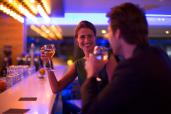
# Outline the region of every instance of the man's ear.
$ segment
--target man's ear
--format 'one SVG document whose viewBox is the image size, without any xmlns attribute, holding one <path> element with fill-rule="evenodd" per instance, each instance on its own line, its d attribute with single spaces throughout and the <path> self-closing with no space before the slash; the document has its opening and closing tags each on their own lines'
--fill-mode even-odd
<svg viewBox="0 0 171 114">
<path fill-rule="evenodd" d="M 114 34 L 114 37 L 117 39 L 119 39 L 121 35 L 120 33 L 120 29 L 117 29 Z"/>
</svg>

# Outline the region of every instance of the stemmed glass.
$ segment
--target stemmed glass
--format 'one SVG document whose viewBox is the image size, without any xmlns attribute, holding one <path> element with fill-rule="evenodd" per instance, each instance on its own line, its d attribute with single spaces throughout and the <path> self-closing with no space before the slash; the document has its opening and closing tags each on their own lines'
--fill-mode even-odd
<svg viewBox="0 0 171 114">
<path fill-rule="evenodd" d="M 55 45 L 53 44 L 45 44 L 47 45 L 43 45 L 40 50 L 41 54 L 41 56 L 42 60 L 49 64 L 49 70 L 52 70 L 51 60 L 55 53 Z"/>
<path fill-rule="evenodd" d="M 95 46 L 93 52 L 94 56 L 95 54 L 96 59 L 103 62 L 108 60 L 109 56 L 109 48 L 102 46 Z M 102 81 L 101 77 L 96 77 L 97 82 L 98 81 Z"/>
<path fill-rule="evenodd" d="M 108 59 L 109 55 L 109 49 L 103 46 L 95 46 L 94 48 L 94 52 L 93 53 L 96 57 L 96 59 L 104 61 Z"/>
</svg>

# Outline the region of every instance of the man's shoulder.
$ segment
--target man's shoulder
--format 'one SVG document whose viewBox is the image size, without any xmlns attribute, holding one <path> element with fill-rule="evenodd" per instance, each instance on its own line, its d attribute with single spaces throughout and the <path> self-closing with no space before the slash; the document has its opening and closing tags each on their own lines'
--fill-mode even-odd
<svg viewBox="0 0 171 114">
<path fill-rule="evenodd" d="M 114 77 L 126 76 L 130 75 L 130 76 L 135 74 L 137 72 L 136 68 L 137 64 L 135 60 L 125 60 L 121 62 L 120 62 L 116 68 L 114 74 L 115 76 Z"/>
<path fill-rule="evenodd" d="M 160 62 L 158 61 L 165 63 L 170 63 L 171 65 L 171 60 L 167 53 L 166 52 L 166 51 L 158 47 L 152 47 L 152 46 L 148 48 L 148 52 L 147 50 L 145 54 L 144 52 L 144 57 L 145 55 L 147 59 L 148 57 L 150 61 L 155 61 L 158 62 L 156 61 Z"/>
<path fill-rule="evenodd" d="M 137 49 L 138 54 L 141 54 L 139 53 L 144 54 L 144 58 L 146 54 L 146 56 L 151 55 L 161 55 L 162 54 L 167 55 L 165 51 L 159 47 L 150 46 L 147 46 Z"/>
<path fill-rule="evenodd" d="M 143 75 L 156 74 L 157 71 L 168 71 L 168 69 L 171 69 L 171 60 L 167 54 L 161 49 L 156 47 L 148 47 L 146 48 L 138 50 L 141 52 L 138 52 L 131 58 L 120 62 L 117 67 L 115 71 L 120 75 Z"/>
</svg>

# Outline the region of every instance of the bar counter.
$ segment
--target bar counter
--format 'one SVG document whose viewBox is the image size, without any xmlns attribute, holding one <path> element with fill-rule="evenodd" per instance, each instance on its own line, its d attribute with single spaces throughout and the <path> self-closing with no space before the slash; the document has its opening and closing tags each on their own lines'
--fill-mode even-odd
<svg viewBox="0 0 171 114">
<path fill-rule="evenodd" d="M 57 95 L 52 93 L 49 83 L 47 75 L 44 76 L 46 77 L 42 79 L 38 78 L 39 73 L 35 73 L 27 77 L 0 94 L 0 114 L 4 113 L 5 112 L 10 109 L 30 109 L 24 114 L 51 114 L 52 109 L 55 102 L 56 96 L 59 96 Z M 22 97 L 31 97 L 38 98 L 34 101 L 20 101 L 18 100 Z M 59 69 L 59 73 L 57 69 L 57 71 L 59 75 L 63 74 L 63 70 L 65 69 Z"/>
</svg>

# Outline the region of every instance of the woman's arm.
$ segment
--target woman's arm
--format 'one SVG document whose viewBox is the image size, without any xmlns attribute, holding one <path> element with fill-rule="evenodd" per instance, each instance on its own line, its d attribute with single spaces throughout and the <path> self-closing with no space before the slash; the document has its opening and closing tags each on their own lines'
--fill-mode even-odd
<svg viewBox="0 0 171 114">
<path fill-rule="evenodd" d="M 52 71 L 48 71 L 48 77 L 51 88 L 53 93 L 56 93 L 61 91 L 62 90 L 73 81 L 75 80 L 73 79 L 75 79 L 77 75 L 76 74 L 75 64 L 72 64 L 69 68 L 68 70 L 62 78 L 62 79 L 58 81 L 55 76 L 54 72 Z"/>
</svg>

